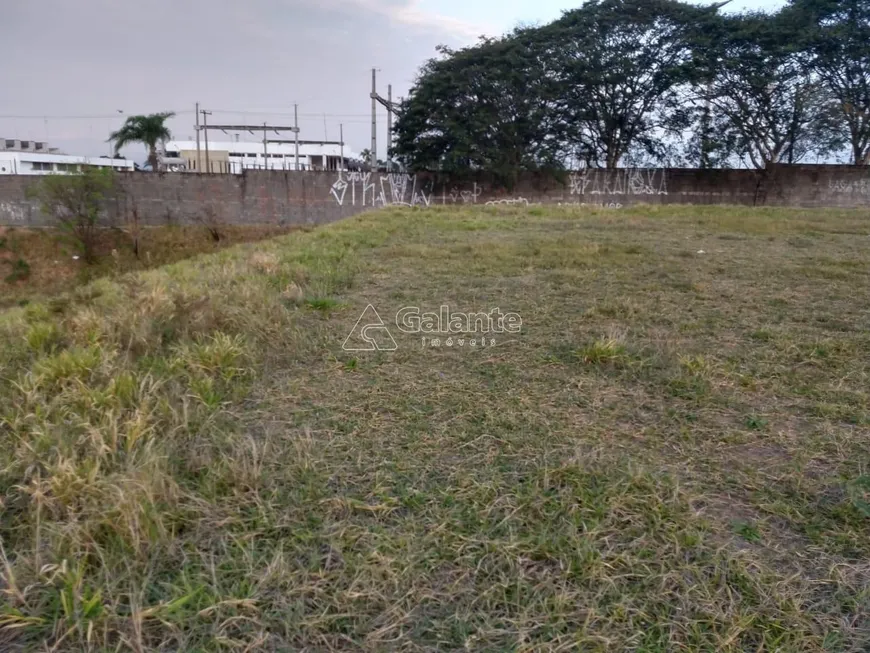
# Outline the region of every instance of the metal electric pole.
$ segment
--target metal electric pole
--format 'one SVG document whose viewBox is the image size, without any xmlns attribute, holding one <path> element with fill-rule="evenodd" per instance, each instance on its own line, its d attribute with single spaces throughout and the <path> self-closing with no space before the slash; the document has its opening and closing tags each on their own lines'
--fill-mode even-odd
<svg viewBox="0 0 870 653">
<path fill-rule="evenodd" d="M 197 151 L 196 167 L 197 173 L 201 173 L 202 163 L 201 159 L 200 140 L 200 124 L 199 119 L 200 113 L 199 104 L 197 101 L 196 105 L 196 109 L 195 113 L 196 117 L 196 153 Z"/>
<path fill-rule="evenodd" d="M 344 170 L 345 166 L 344 151 L 343 128 L 343 124 L 340 124 L 340 137 L 341 159 L 340 170 Z"/>
<path fill-rule="evenodd" d="M 200 112 L 203 117 L 203 126 L 205 145 L 206 169 L 207 172 L 211 172 L 210 166 L 209 151 L 208 133 L 207 116 L 212 114 L 212 111 L 201 110 Z"/>
<path fill-rule="evenodd" d="M 400 107 L 392 102 L 392 86 L 388 84 L 388 96 L 386 99 L 382 97 L 377 93 L 376 84 L 376 76 L 375 69 L 372 70 L 372 90 L 371 94 L 372 102 L 372 150 L 371 159 L 373 168 L 377 166 L 376 149 L 376 107 L 378 103 L 384 106 L 387 110 L 387 139 L 386 137 L 387 151 L 386 157 L 388 168 L 391 164 L 391 157 L 390 152 L 392 145 L 392 120 L 394 115 L 398 115 Z"/>
<path fill-rule="evenodd" d="M 372 170 L 377 170 L 377 131 L 376 122 L 377 100 L 376 77 L 376 69 L 372 68 L 372 88 L 371 92 L 372 106 L 372 114 L 370 162 Z"/>
<path fill-rule="evenodd" d="M 264 170 L 268 168 L 268 159 L 267 140 L 268 136 L 267 135 L 267 124 L 265 121 L 263 124 L 263 136 L 264 158 Z"/>
<path fill-rule="evenodd" d="M 299 137 L 298 114 L 298 104 L 294 104 L 294 120 L 295 142 L 295 168 L 297 172 L 299 169 Z"/>
</svg>

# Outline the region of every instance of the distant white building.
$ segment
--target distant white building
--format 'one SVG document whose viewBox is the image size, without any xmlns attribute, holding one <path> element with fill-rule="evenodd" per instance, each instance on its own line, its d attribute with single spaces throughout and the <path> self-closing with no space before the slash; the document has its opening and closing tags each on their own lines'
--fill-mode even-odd
<svg viewBox="0 0 870 653">
<path fill-rule="evenodd" d="M 134 171 L 134 162 L 124 159 L 113 159 L 106 157 L 92 157 L 71 155 L 59 153 L 56 148 L 50 148 L 47 143 L 36 141 L 23 141 L 15 139 L 0 139 L 0 175 L 32 175 L 61 174 L 79 172 L 86 167 L 112 168 L 122 171 Z"/>
<path fill-rule="evenodd" d="M 295 140 L 275 140 L 262 142 L 208 141 L 208 156 L 205 141 L 201 140 L 198 158 L 195 140 L 181 141 L 176 139 L 165 144 L 166 158 L 186 160 L 188 171 L 240 174 L 244 169 L 295 170 L 346 170 L 348 161 L 359 157 L 345 146 L 342 154 L 342 143 L 333 141 L 299 141 L 299 156 L 297 165 Z"/>
</svg>

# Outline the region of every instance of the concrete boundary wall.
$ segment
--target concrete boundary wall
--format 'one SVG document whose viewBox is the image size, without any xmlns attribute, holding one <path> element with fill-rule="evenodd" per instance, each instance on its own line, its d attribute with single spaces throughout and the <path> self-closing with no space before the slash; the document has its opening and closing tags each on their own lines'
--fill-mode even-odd
<svg viewBox="0 0 870 653">
<path fill-rule="evenodd" d="M 510 190 L 485 173 L 458 179 L 434 173 L 402 174 L 270 171 L 246 171 L 243 175 L 124 173 L 118 175 L 121 192 L 106 203 L 105 218 L 107 224 L 122 224 L 135 207 L 143 225 L 188 224 L 202 220 L 238 224 L 278 224 L 297 225 L 329 223 L 370 209 L 391 206 L 582 204 L 616 208 L 640 203 L 659 204 L 724 204 L 811 207 L 870 207 L 870 167 L 832 165 L 774 165 L 763 171 L 736 169 L 649 169 L 587 170 L 566 174 L 559 178 L 531 173 L 522 175 Z M 53 221 L 42 213 L 30 190 L 41 179 L 28 176 L 0 176 L 0 225 L 29 227 L 50 226 Z"/>
</svg>

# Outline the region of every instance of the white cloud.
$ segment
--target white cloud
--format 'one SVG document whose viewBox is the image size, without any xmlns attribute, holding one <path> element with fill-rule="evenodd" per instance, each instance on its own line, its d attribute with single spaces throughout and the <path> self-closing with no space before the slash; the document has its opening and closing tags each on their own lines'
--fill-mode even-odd
<svg viewBox="0 0 870 653">
<path fill-rule="evenodd" d="M 392 23 L 418 29 L 425 29 L 447 33 L 457 40 L 467 42 L 476 40 L 481 34 L 498 32 L 492 25 L 475 24 L 426 10 L 419 7 L 419 0 L 330 0 L 330 4 L 337 7 L 350 5 L 379 14 L 389 19 Z"/>
</svg>

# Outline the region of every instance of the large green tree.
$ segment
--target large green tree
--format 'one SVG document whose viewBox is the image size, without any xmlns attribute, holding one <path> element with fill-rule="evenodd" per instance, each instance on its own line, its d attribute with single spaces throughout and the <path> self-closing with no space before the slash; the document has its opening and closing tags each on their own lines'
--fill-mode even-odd
<svg viewBox="0 0 870 653">
<path fill-rule="evenodd" d="M 524 31 L 505 39 L 486 39 L 474 46 L 458 50 L 439 47 L 440 57 L 426 63 L 403 106 L 395 127 L 393 155 L 410 169 L 429 169 L 455 173 L 468 170 L 485 169 L 508 181 L 519 171 L 556 165 L 555 141 L 550 136 L 552 115 L 547 76 L 529 43 L 534 37 L 533 31 Z"/>
<path fill-rule="evenodd" d="M 524 29 L 459 50 L 445 48 L 422 68 L 396 125 L 395 156 L 410 168 L 457 172 L 484 168 L 508 179 L 523 170 L 560 167 L 574 163 L 610 169 L 622 165 L 688 164 L 709 167 L 731 165 L 741 160 L 761 169 L 776 162 L 797 163 L 811 154 L 827 157 L 851 143 L 855 163 L 870 163 L 870 0 L 791 0 L 791 6 L 775 13 L 719 14 L 722 3 L 702 7 L 674 0 L 591 0 L 547 25 Z"/>
<path fill-rule="evenodd" d="M 395 155 L 409 167 L 452 171 L 485 168 L 507 178 L 522 170 L 561 167 L 573 159 L 589 166 L 614 168 L 629 155 L 646 158 L 664 155 L 667 134 L 678 134 L 688 124 L 677 90 L 693 79 L 692 52 L 688 37 L 695 28 L 715 13 L 719 6 L 702 8 L 672 0 L 593 0 L 544 27 L 519 29 L 500 39 L 486 39 L 474 46 L 460 50 L 440 49 L 441 56 L 424 65 L 397 121 Z"/>
<path fill-rule="evenodd" d="M 690 82 L 694 73 L 690 35 L 697 25 L 705 23 L 718 7 L 700 8 L 673 0 L 591 0 L 578 9 L 567 12 L 558 20 L 542 28 L 540 42 L 548 44 L 548 71 L 554 76 L 558 89 L 559 107 L 566 138 L 576 156 L 588 166 L 615 168 L 632 149 L 658 156 L 667 133 L 680 128 L 684 119 L 680 112 L 679 89 Z"/>
<path fill-rule="evenodd" d="M 148 161 L 153 171 L 159 171 L 159 162 L 157 146 L 171 139 L 171 133 L 165 122 L 176 114 L 172 112 L 164 112 L 154 114 L 129 116 L 122 127 L 117 131 L 111 134 L 109 141 L 114 143 L 116 153 L 125 145 L 136 142 L 141 142 L 146 146 L 148 153 Z"/>
</svg>

